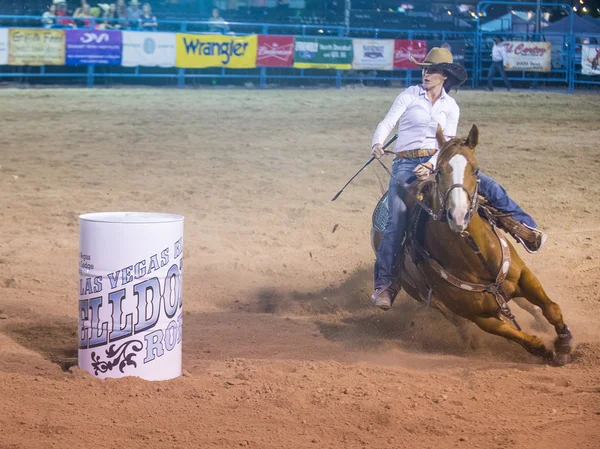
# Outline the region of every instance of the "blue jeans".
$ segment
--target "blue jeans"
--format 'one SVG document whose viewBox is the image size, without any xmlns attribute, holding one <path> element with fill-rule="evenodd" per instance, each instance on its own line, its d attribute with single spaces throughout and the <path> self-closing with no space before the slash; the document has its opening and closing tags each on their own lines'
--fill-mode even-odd
<svg viewBox="0 0 600 449">
<path fill-rule="evenodd" d="M 511 89 L 511 86 L 506 74 L 503 61 L 492 61 L 492 62 L 489 68 L 488 75 L 488 79 L 487 81 L 488 87 L 491 91 L 493 88 L 493 76 L 497 70 L 503 78 L 504 84 L 507 89 Z"/>
<path fill-rule="evenodd" d="M 380 244 L 377 250 L 374 271 L 374 287 L 377 289 L 388 286 L 401 268 L 398 263 L 404 237 L 408 223 L 407 207 L 404 201 L 404 189 L 400 187 L 399 182 L 406 186 L 413 182 L 416 178 L 412 171 L 420 164 L 429 161 L 429 157 L 411 159 L 405 158 L 394 159 L 392 167 L 392 173 L 394 177 L 390 179 L 388 194 L 388 204 L 389 216 Z M 518 206 L 508 195 L 503 187 L 487 175 L 480 173 L 480 193 L 488 199 L 492 205 L 502 212 L 510 215 L 516 220 L 533 228 L 537 227 L 535 221 Z"/>
</svg>

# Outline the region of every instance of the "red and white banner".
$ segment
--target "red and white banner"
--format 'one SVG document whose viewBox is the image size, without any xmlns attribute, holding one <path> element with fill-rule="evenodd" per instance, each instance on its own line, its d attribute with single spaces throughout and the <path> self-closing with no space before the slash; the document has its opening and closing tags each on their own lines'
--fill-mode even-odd
<svg viewBox="0 0 600 449">
<path fill-rule="evenodd" d="M 393 65 L 394 69 L 419 69 L 416 65 L 409 60 L 409 56 L 413 56 L 416 60 L 420 62 L 424 60 L 427 54 L 427 41 L 423 40 L 395 40 L 394 51 L 394 61 Z"/>
<path fill-rule="evenodd" d="M 508 63 L 504 65 L 506 70 L 521 71 L 534 71 L 549 72 L 551 69 L 551 42 L 534 42 L 512 41 L 507 41 L 503 43 L 506 49 L 508 58 Z"/>
<path fill-rule="evenodd" d="M 258 35 L 258 43 L 256 65 L 258 67 L 291 67 L 293 64 L 294 50 L 294 36 L 264 35 Z"/>
</svg>

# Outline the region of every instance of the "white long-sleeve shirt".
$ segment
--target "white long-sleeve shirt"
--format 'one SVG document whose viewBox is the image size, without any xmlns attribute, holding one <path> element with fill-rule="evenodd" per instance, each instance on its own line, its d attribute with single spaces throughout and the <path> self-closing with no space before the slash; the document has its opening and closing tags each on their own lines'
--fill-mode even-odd
<svg viewBox="0 0 600 449">
<path fill-rule="evenodd" d="M 421 85 L 409 87 L 398 96 L 385 117 L 378 125 L 372 140 L 372 147 L 376 144 L 382 144 L 393 128 L 398 122 L 398 137 L 393 152 L 400 153 L 404 151 L 419 149 L 439 149 L 436 137 L 437 126 L 440 125 L 446 138 L 455 138 L 460 114 L 460 109 L 455 100 L 443 90 L 440 98 L 432 105 L 431 100 L 427 97 L 426 91 Z M 435 167 L 439 152 L 438 150 L 430 160 Z"/>
<path fill-rule="evenodd" d="M 498 62 L 502 61 L 505 66 L 508 61 L 508 57 L 507 53 L 506 48 L 502 43 L 498 44 L 495 44 L 492 49 L 492 58 L 494 62 Z"/>
</svg>

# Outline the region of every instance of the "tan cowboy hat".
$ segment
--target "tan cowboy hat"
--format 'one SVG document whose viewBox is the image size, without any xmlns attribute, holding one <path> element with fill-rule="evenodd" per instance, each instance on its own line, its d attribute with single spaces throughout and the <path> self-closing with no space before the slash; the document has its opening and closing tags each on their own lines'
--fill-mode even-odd
<svg viewBox="0 0 600 449">
<path fill-rule="evenodd" d="M 467 73 L 463 67 L 453 62 L 453 55 L 447 48 L 433 47 L 428 53 L 423 62 L 417 62 L 412 55 L 409 58 L 413 63 L 422 68 L 435 66 L 443 70 L 448 76 L 452 76 L 456 81 L 455 85 L 461 85 L 467 78 Z"/>
</svg>

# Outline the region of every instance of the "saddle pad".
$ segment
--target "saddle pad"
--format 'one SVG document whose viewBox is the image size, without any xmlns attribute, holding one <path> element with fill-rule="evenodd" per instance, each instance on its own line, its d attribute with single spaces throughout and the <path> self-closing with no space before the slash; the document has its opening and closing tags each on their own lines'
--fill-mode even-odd
<svg viewBox="0 0 600 449">
<path fill-rule="evenodd" d="M 389 217 L 389 213 L 387 197 L 388 193 L 386 191 L 377 204 L 373 212 L 372 219 L 372 224 L 374 229 L 381 233 L 383 232 L 386 226 Z"/>
</svg>

